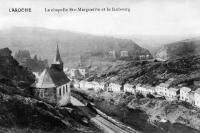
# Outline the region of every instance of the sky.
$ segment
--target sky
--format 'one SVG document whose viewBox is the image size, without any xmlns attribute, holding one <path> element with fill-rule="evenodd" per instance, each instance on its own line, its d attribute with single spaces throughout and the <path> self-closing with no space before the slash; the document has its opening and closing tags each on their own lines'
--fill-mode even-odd
<svg viewBox="0 0 200 133">
<path fill-rule="evenodd" d="M 171 35 L 169 36 L 178 35 L 185 35 L 189 34 L 196 35 L 200 35 L 200 0 L 0 0 L 4 4 L 0 4 L 0 30 L 5 28 L 9 28 L 15 26 L 21 26 L 42 27 L 52 29 L 58 29 L 74 31 L 100 35 Z M 122 8 L 129 8 L 131 12 L 125 11 L 118 11 L 82 12 L 64 12 L 60 13 L 54 12 L 45 12 L 45 8 L 51 9 L 74 8 L 79 8 L 77 7 L 86 8 Z M 17 13 L 9 12 L 9 8 L 22 8 L 24 7 L 33 9 L 31 13 Z"/>
</svg>

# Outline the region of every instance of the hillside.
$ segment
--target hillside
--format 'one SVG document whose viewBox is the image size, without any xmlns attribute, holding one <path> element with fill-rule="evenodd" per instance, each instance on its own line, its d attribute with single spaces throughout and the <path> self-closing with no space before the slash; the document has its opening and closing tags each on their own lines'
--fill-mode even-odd
<svg viewBox="0 0 200 133">
<path fill-rule="evenodd" d="M 195 87 L 193 83 L 193 81 L 199 81 L 200 79 L 200 56 L 190 56 L 186 57 L 183 57 L 178 59 L 166 61 L 165 62 L 151 61 L 140 61 L 124 62 L 120 62 L 117 64 L 108 67 L 102 71 L 100 70 L 95 73 L 95 72 L 92 73 L 88 79 L 89 80 L 105 81 L 110 82 L 117 82 L 121 84 L 126 83 L 130 83 L 135 85 L 139 83 L 144 84 L 148 84 L 154 86 L 166 81 L 171 78 L 172 78 L 176 79 L 172 82 L 172 86 L 176 86 L 183 83 L 187 85 L 188 86 Z"/>
<path fill-rule="evenodd" d="M 191 38 L 193 39 L 188 39 L 181 41 L 176 42 L 168 44 L 167 44 L 162 47 L 156 52 L 156 56 L 157 58 L 168 59 L 173 59 L 185 56 L 199 55 L 200 54 L 199 50 L 200 52 L 200 38 Z"/>
<path fill-rule="evenodd" d="M 59 43 L 60 51 L 63 60 L 66 66 L 72 66 L 78 63 L 80 55 L 81 55 L 87 52 L 95 54 L 96 53 L 102 53 L 104 54 L 110 50 L 117 50 L 115 51 L 124 50 L 128 50 L 133 55 L 138 54 L 142 54 L 146 53 L 150 54 L 149 51 L 139 46 L 134 42 L 130 40 L 125 39 L 121 39 L 105 36 L 96 36 L 87 34 L 61 30 L 52 30 L 43 28 L 21 27 L 13 27 L 13 28 L 2 30 L 0 32 L 1 47 L 8 47 L 14 52 L 25 49 L 30 51 L 31 54 L 35 55 L 40 55 L 44 59 L 48 59 L 50 65 L 52 61 L 55 55 L 54 55 L 56 48 L 57 43 Z"/>
<path fill-rule="evenodd" d="M 87 100 L 94 103 L 97 108 L 114 118 L 135 129 L 144 133 L 199 133 L 200 129 L 199 125 L 200 121 L 199 114 L 200 110 L 184 102 L 172 101 L 168 101 L 163 99 L 143 97 L 138 97 L 129 93 L 118 93 L 102 92 L 96 93 L 92 91 L 81 91 L 80 89 L 79 94 L 83 95 Z M 166 122 L 162 122 L 162 120 L 166 120 Z"/>
<path fill-rule="evenodd" d="M 73 106 L 65 107 L 57 107 L 51 103 L 47 103 L 41 100 L 34 96 L 34 88 L 30 86 L 35 80 L 34 75 L 27 69 L 19 65 L 19 63 L 11 56 L 11 52 L 9 48 L 0 49 L 0 107 L 1 105 L 0 112 L 0 132 L 7 133 L 11 133 L 16 132 L 23 133 L 27 132 L 32 133 L 44 133 L 49 132 L 47 133 L 64 132 L 76 133 L 97 132 L 102 132 L 96 128 L 89 122 L 84 122 L 83 119 L 87 119 L 80 110 Z"/>
</svg>

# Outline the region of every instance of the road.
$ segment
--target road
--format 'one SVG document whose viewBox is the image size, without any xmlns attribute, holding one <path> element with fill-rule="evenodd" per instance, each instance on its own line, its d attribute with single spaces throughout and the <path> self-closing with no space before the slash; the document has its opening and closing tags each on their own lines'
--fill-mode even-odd
<svg viewBox="0 0 200 133">
<path fill-rule="evenodd" d="M 106 133 L 137 133 L 137 131 L 132 131 L 134 132 L 127 131 L 124 129 L 123 129 L 115 124 L 109 121 L 101 116 L 97 114 L 98 115 L 91 115 L 94 113 L 90 111 L 84 104 L 74 97 L 71 96 L 71 103 L 75 106 L 76 106 L 82 111 L 83 111 L 84 114 L 90 118 L 90 121 L 94 123 L 98 126 Z"/>
</svg>

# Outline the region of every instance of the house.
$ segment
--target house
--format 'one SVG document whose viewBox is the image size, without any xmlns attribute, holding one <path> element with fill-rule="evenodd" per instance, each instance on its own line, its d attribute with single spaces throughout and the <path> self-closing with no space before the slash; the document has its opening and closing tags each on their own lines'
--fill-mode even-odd
<svg viewBox="0 0 200 133">
<path fill-rule="evenodd" d="M 113 50 L 108 52 L 109 56 L 115 59 L 116 57 L 116 52 Z"/>
<path fill-rule="evenodd" d="M 100 84 L 98 82 L 94 81 L 92 82 L 91 82 L 95 91 L 99 91 L 100 89 Z"/>
<path fill-rule="evenodd" d="M 198 88 L 198 89 L 194 91 L 194 97 L 195 105 L 198 107 L 200 107 L 200 88 Z"/>
<path fill-rule="evenodd" d="M 85 89 L 85 85 L 87 81 L 81 80 L 79 83 L 80 89 Z"/>
<path fill-rule="evenodd" d="M 69 76 L 68 77 L 72 80 L 76 79 L 80 80 L 85 78 L 85 72 L 84 75 L 82 74 L 84 70 L 85 69 L 77 69 L 71 68 L 73 69 L 64 69 L 65 74 Z"/>
<path fill-rule="evenodd" d="M 155 91 L 158 95 L 165 96 L 169 95 L 168 94 L 168 90 L 169 84 L 167 83 L 160 83 L 157 87 L 156 85 Z"/>
<path fill-rule="evenodd" d="M 86 69 L 82 68 L 80 68 L 78 69 L 80 74 L 85 78 L 86 74 Z"/>
<path fill-rule="evenodd" d="M 45 68 L 44 70 L 39 77 L 39 78 L 36 84 L 35 83 L 36 91 L 36 95 L 40 98 L 47 101 L 54 103 L 55 103 L 58 105 L 65 105 L 69 103 L 70 103 L 70 97 L 71 93 L 70 82 L 69 78 L 67 77 L 63 70 L 63 62 L 62 62 L 58 47 L 57 45 L 57 51 L 56 56 L 53 63 L 52 63 L 50 68 Z"/>
<path fill-rule="evenodd" d="M 195 100 L 194 95 L 195 94 L 194 91 L 190 91 L 189 94 L 189 101 L 188 102 L 193 105 L 195 104 Z"/>
<path fill-rule="evenodd" d="M 154 87 L 149 86 L 145 85 L 138 84 L 137 86 L 136 84 L 136 92 L 137 92 L 141 93 L 145 95 L 150 94 L 154 94 L 155 92 L 155 91 Z"/>
<path fill-rule="evenodd" d="M 85 88 L 83 89 L 87 90 L 90 89 L 94 89 L 94 84 L 90 82 L 86 81 L 85 84 Z"/>
<path fill-rule="evenodd" d="M 120 57 L 128 57 L 128 51 L 122 50 L 124 51 L 120 51 Z"/>
<path fill-rule="evenodd" d="M 165 96 L 171 99 L 177 99 L 179 94 L 179 89 L 178 88 L 170 87 L 168 90 L 167 96 Z"/>
<path fill-rule="evenodd" d="M 184 101 L 189 102 L 190 98 L 189 92 L 191 92 L 191 89 L 187 87 L 184 87 L 180 88 L 180 100 Z"/>
<path fill-rule="evenodd" d="M 124 92 L 128 92 L 132 94 L 136 94 L 135 93 L 134 85 L 132 85 L 127 83 L 125 84 L 124 85 Z"/>
<path fill-rule="evenodd" d="M 80 88 L 80 82 L 78 81 L 74 81 L 74 88 Z"/>
<path fill-rule="evenodd" d="M 102 82 L 98 84 L 100 85 L 99 86 L 101 90 L 105 90 L 105 87 L 106 83 Z"/>
<path fill-rule="evenodd" d="M 121 92 L 121 87 L 123 87 L 119 84 L 115 83 L 110 83 L 108 87 L 108 91 L 117 92 Z"/>
</svg>

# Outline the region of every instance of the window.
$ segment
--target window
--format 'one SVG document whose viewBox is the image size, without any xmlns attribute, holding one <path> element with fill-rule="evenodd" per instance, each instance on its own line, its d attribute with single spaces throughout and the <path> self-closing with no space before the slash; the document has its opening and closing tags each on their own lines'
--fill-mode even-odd
<svg viewBox="0 0 200 133">
<path fill-rule="evenodd" d="M 65 86 L 62 86 L 63 94 L 64 96 L 65 94 Z"/>
<path fill-rule="evenodd" d="M 65 89 L 66 93 L 68 93 L 68 88 L 66 84 Z"/>
<path fill-rule="evenodd" d="M 40 98 L 44 98 L 44 89 L 40 89 L 39 92 L 39 96 Z"/>
<path fill-rule="evenodd" d="M 58 88 L 59 92 L 59 96 L 61 96 L 61 88 Z"/>
</svg>

